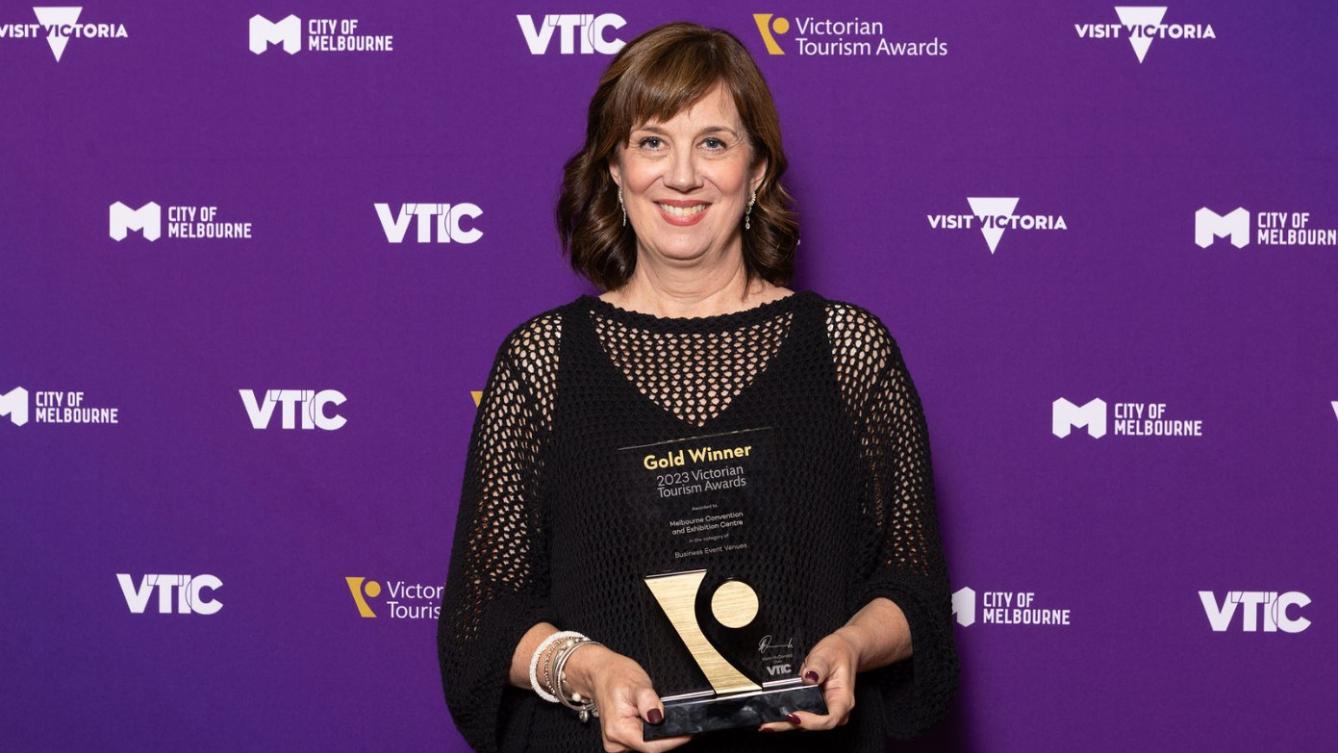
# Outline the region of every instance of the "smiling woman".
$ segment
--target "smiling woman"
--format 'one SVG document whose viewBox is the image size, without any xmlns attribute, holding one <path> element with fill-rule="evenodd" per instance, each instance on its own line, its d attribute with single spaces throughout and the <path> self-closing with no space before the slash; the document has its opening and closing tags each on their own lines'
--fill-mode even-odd
<svg viewBox="0 0 1338 753">
<path fill-rule="evenodd" d="M 438 636 L 444 692 L 457 728 L 481 751 L 664 751 L 690 742 L 698 752 L 801 751 L 880 752 L 888 736 L 912 737 L 942 717 L 955 690 L 957 671 L 946 569 L 939 540 L 927 430 L 919 399 L 895 340 L 877 316 L 859 306 L 788 288 L 799 235 L 790 197 L 780 181 L 786 167 L 776 110 L 761 74 L 742 44 L 729 32 L 678 22 L 647 31 L 614 57 L 589 106 L 585 146 L 566 164 L 557 215 L 562 244 L 576 270 L 605 290 L 533 316 L 510 332 L 497 351 L 472 434 Z"/>
</svg>

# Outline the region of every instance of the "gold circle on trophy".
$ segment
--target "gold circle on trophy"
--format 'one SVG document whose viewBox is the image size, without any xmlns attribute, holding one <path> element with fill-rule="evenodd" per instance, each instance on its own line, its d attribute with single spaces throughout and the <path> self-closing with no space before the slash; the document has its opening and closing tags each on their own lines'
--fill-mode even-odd
<svg viewBox="0 0 1338 753">
<path fill-rule="evenodd" d="M 741 628 L 751 623 L 757 614 L 759 606 L 758 596 L 752 587 L 742 581 L 732 580 L 724 583 L 712 594 L 711 605 L 712 613 L 719 623 L 730 628 Z"/>
</svg>

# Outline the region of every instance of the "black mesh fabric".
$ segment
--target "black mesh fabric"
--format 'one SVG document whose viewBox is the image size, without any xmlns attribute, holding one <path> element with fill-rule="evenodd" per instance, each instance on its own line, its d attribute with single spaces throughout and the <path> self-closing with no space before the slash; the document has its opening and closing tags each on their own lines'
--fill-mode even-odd
<svg viewBox="0 0 1338 753">
<path fill-rule="evenodd" d="M 670 318 L 629 311 L 589 295 L 536 316 L 509 332 L 496 354 L 473 428 L 438 632 L 438 648 L 446 700 L 457 728 L 477 751 L 601 751 L 597 719 L 583 726 L 569 710 L 506 684 L 510 661 L 519 638 L 539 620 L 586 633 L 647 666 L 659 691 L 704 686 L 691 666 L 664 660 L 675 652 L 641 580 L 664 564 L 665 552 L 611 469 L 618 449 L 685 437 L 728 435 L 764 428 L 770 440 L 764 502 L 748 513 L 748 552 L 710 560 L 752 584 L 772 611 L 790 616 L 799 656 L 875 597 L 888 597 L 904 611 L 912 630 L 912 658 L 859 676 L 851 722 L 833 732 L 762 735 L 749 731 L 702 734 L 682 751 L 815 750 L 882 751 L 888 737 L 913 737 L 943 716 L 958 684 L 948 581 L 937 524 L 929 443 L 922 406 L 897 344 L 879 318 L 862 307 L 803 291 L 743 311 L 707 317 Z"/>
</svg>

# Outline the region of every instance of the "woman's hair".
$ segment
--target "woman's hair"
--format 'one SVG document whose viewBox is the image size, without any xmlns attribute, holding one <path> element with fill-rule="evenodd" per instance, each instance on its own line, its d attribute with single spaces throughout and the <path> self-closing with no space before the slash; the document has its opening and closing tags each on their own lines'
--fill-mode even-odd
<svg viewBox="0 0 1338 753">
<path fill-rule="evenodd" d="M 622 226 L 622 212 L 609 166 L 618 147 L 627 143 L 632 129 L 651 120 L 666 122 L 702 98 L 719 82 L 731 93 L 754 154 L 750 170 L 765 158 L 767 165 L 743 240 L 743 257 L 748 280 L 759 277 L 777 285 L 788 284 L 793 274 L 793 258 L 798 239 L 798 225 L 791 197 L 779 181 L 787 168 L 776 109 L 768 88 L 751 55 L 733 33 L 677 21 L 651 29 L 624 46 L 609 64 L 589 105 L 585 146 L 565 163 L 556 217 L 563 252 L 569 255 L 574 269 L 604 289 L 620 288 L 630 277 L 636 265 L 636 240 L 631 226 Z"/>
</svg>

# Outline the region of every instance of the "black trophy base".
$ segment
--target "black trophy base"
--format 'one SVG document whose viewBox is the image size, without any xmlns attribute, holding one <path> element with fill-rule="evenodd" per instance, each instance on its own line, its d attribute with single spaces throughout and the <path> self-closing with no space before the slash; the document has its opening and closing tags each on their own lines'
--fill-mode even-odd
<svg viewBox="0 0 1338 753">
<path fill-rule="evenodd" d="M 664 701 L 664 721 L 659 726 L 643 722 L 643 736 L 646 741 L 657 739 L 741 727 L 756 727 L 769 722 L 786 721 L 789 714 L 798 710 L 826 715 L 827 709 L 820 685 L 805 685 L 797 680 L 795 683 L 770 687 L 757 691 Z"/>
</svg>

